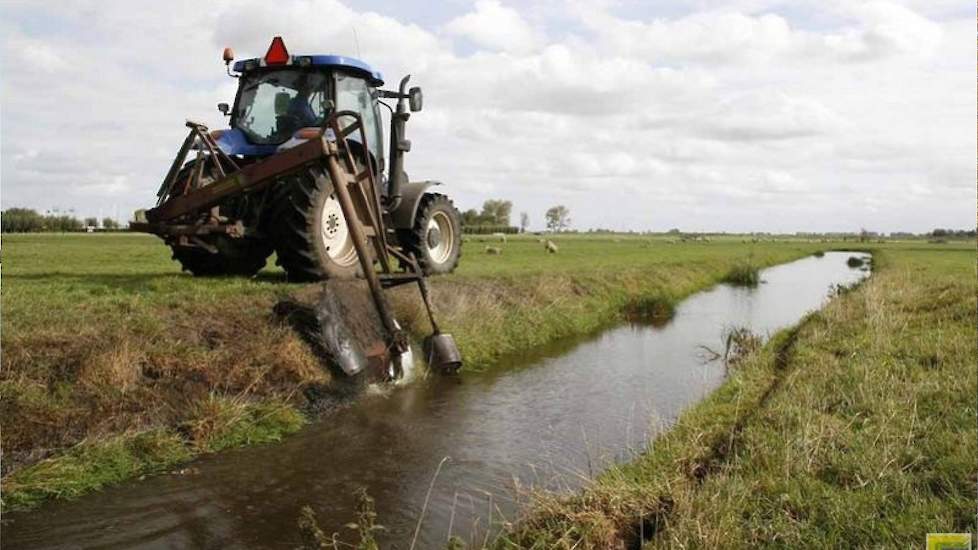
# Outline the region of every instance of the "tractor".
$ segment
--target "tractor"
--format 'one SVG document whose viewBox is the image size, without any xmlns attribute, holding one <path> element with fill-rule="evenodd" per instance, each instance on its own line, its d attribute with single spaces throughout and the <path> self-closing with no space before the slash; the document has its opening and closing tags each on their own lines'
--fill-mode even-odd
<svg viewBox="0 0 978 550">
<path fill-rule="evenodd" d="M 342 133 L 356 120 L 361 128 L 345 136 L 358 168 L 368 168 L 373 180 L 367 194 L 376 196 L 377 229 L 385 233 L 383 241 L 407 256 L 413 256 L 425 275 L 452 273 L 459 261 L 462 242 L 460 216 L 447 195 L 436 191 L 437 181 L 409 181 L 402 165 L 412 143 L 405 138 L 405 125 L 411 113 L 422 109 L 422 92 L 417 86 L 405 92 L 410 75 L 403 78 L 397 91 L 381 89 L 384 83 L 381 74 L 360 60 L 336 55 L 290 55 L 281 37 L 275 37 L 264 57 L 235 61 L 232 49 L 225 48 L 223 58 L 229 75 L 239 80 L 234 104 L 218 103 L 218 110 L 229 118 L 229 128 L 210 131 L 201 124 L 188 121 L 190 133 L 159 190 L 157 208 L 137 212 L 132 229 L 157 234 L 172 248 L 173 258 L 194 276 L 256 275 L 273 251 L 290 281 L 313 281 L 362 275 L 350 229 L 339 203 L 334 183 L 328 174 L 315 174 L 289 166 L 276 172 L 263 171 L 263 179 L 187 209 L 168 208 L 188 197 L 208 194 L 208 188 L 234 171 L 272 164 L 281 154 L 311 140 L 334 139 L 327 124 L 339 112 L 349 113 L 336 121 Z M 392 111 L 386 159 L 381 114 L 382 107 Z M 396 111 L 380 100 L 397 99 Z"/>
<path fill-rule="evenodd" d="M 239 82 L 234 104 L 219 103 L 218 110 L 230 119 L 229 128 L 212 131 L 199 122 L 187 121 L 188 132 L 157 193 L 156 207 L 138 211 L 129 229 L 155 234 L 171 247 L 174 259 L 195 276 L 256 275 L 273 252 L 290 281 L 322 282 L 319 302 L 305 317 L 314 320 L 313 338 L 349 376 L 366 370 L 385 379 L 400 378 L 411 355 L 407 336 L 393 316 L 384 289 L 412 282 L 418 285 L 433 331 L 424 343 L 427 364 L 438 370 L 454 372 L 461 366 L 461 357 L 450 334 L 441 333 L 432 312 L 425 276 L 452 272 L 458 264 L 462 245 L 460 217 L 448 196 L 434 191 L 437 181 L 409 181 L 402 165 L 411 143 L 403 136 L 410 113 L 422 110 L 421 88 L 407 89 L 409 75 L 401 79 L 397 90 L 384 90 L 382 75 L 360 60 L 334 55 L 290 55 L 281 37 L 274 37 L 264 57 L 236 61 L 229 47 L 223 53 L 226 71 Z M 381 107 L 391 110 L 389 145 L 385 159 Z M 397 100 L 395 109 L 382 99 Z"/>
</svg>

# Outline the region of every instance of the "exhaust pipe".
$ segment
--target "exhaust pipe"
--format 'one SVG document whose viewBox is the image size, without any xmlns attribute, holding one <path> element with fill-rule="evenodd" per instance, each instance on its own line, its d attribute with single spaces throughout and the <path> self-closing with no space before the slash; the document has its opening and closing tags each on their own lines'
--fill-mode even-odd
<svg viewBox="0 0 978 550">
<path fill-rule="evenodd" d="M 392 212 L 399 206 L 401 199 L 401 188 L 404 177 L 404 154 L 410 150 L 410 141 L 404 139 L 406 123 L 410 116 L 405 100 L 407 98 L 406 87 L 411 75 L 406 75 L 400 82 L 396 111 L 392 114 L 389 152 L 390 150 L 388 197 L 388 210 Z"/>
</svg>

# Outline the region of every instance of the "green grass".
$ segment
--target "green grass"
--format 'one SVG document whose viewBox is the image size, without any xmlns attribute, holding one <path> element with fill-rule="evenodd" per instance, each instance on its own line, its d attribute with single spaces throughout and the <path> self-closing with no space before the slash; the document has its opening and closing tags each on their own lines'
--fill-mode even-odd
<svg viewBox="0 0 978 550">
<path fill-rule="evenodd" d="M 976 318 L 975 253 L 969 246 L 878 245 L 874 259 L 875 276 L 857 288 L 840 294 L 834 302 L 745 359 L 722 387 L 685 413 L 670 432 L 650 444 L 648 451 L 635 461 L 609 471 L 578 495 L 538 494 L 528 515 L 496 542 L 499 548 L 605 548 L 642 543 L 647 548 L 755 547 L 816 548 L 922 547 L 927 532 L 975 532 L 975 466 L 978 450 L 973 432 L 976 420 L 975 335 Z"/>
<path fill-rule="evenodd" d="M 196 443 L 197 450 L 205 452 L 214 452 L 238 446 L 259 444 L 279 441 L 283 435 L 295 432 L 305 424 L 306 419 L 295 409 L 283 403 L 269 402 L 255 404 L 220 396 L 212 396 L 205 400 L 198 401 L 190 414 L 190 418 L 180 427 L 191 434 L 190 439 Z"/>
<path fill-rule="evenodd" d="M 760 282 L 759 268 L 748 262 L 744 262 L 737 264 L 731 268 L 723 278 L 723 282 L 738 286 L 756 287 Z"/>
<path fill-rule="evenodd" d="M 215 397 L 196 405 L 190 419 L 176 429 L 164 428 L 115 435 L 80 442 L 62 453 L 19 469 L 3 479 L 3 506 L 7 509 L 21 510 L 32 508 L 50 498 L 74 498 L 93 490 L 138 476 L 162 472 L 203 453 L 215 452 L 233 447 L 274 442 L 302 427 L 306 422 L 305 417 L 294 408 L 278 402 L 246 403 L 222 397 Z"/>
<path fill-rule="evenodd" d="M 95 443 L 83 442 L 77 445 L 56 459 L 42 461 L 20 471 L 4 480 L 4 506 L 16 509 L 30 508 L 49 498 L 73 498 L 95 489 L 140 475 L 162 471 L 190 458 L 191 452 L 177 434 L 166 430 L 155 430 L 136 434 L 124 434 L 101 440 Z"/>
<path fill-rule="evenodd" d="M 291 329 L 270 313 L 278 298 L 301 287 L 287 283 L 281 270 L 268 268 L 255 279 L 196 279 L 181 273 L 160 240 L 139 234 L 3 235 L 2 341 L 3 353 L 0 380 L 5 503 L 21 503 L 15 491 L 27 491 L 44 476 L 30 467 L 68 459 L 81 446 L 107 445 L 120 435 L 162 431 L 178 434 L 192 454 L 275 439 L 298 428 L 308 389 L 329 389 L 330 375 Z M 492 242 L 505 251 L 497 257 L 481 253 L 492 237 L 475 237 L 467 242 L 459 272 L 432 280 L 432 292 L 442 327 L 454 334 L 470 370 L 491 368 L 513 356 L 559 339 L 590 333 L 622 320 L 627 311 L 664 312 L 683 297 L 716 282 L 748 258 L 757 267 L 788 261 L 828 246 L 800 241 L 748 243 L 733 238 L 675 244 L 663 238 L 562 236 L 555 238 L 561 252 L 548 255 L 536 237 L 510 237 L 506 243 Z M 402 288 L 393 296 L 398 318 L 418 339 L 429 330 L 415 289 Z M 151 461 L 136 461 L 130 472 L 153 470 Z M 43 494 L 73 496 L 76 492 L 49 491 Z"/>
</svg>

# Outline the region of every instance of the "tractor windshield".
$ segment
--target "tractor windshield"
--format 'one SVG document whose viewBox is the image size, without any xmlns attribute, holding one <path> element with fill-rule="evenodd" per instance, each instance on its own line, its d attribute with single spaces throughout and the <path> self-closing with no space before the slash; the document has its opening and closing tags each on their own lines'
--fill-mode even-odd
<svg viewBox="0 0 978 550">
<path fill-rule="evenodd" d="M 329 80 L 324 72 L 287 69 L 243 75 L 238 101 L 234 115 L 235 126 L 243 131 L 253 144 L 277 144 L 288 140 L 296 130 L 305 127 L 322 125 L 327 105 L 327 84 Z"/>
</svg>

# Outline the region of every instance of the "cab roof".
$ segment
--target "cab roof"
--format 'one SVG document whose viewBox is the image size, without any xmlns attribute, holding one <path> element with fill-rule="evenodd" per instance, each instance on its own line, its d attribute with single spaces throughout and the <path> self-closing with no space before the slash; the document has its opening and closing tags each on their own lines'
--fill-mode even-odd
<svg viewBox="0 0 978 550">
<path fill-rule="evenodd" d="M 314 66 L 319 66 L 343 69 L 363 77 L 374 87 L 378 87 L 384 84 L 382 74 L 371 67 L 366 63 L 358 59 L 339 55 L 288 55 L 288 61 L 271 64 L 267 63 L 265 58 L 254 58 L 236 61 L 233 66 L 234 72 L 245 73 L 261 68 L 284 68 Z"/>
</svg>

